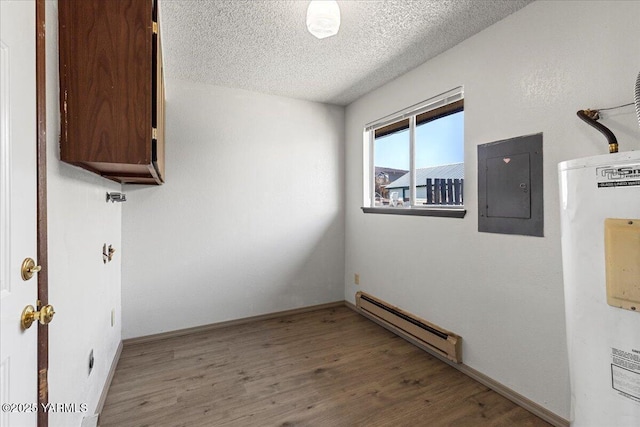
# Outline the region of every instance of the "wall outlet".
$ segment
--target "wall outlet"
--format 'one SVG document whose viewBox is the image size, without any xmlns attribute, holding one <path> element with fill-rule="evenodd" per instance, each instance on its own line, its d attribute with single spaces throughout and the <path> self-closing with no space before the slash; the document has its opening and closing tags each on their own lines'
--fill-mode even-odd
<svg viewBox="0 0 640 427">
<path fill-rule="evenodd" d="M 360 283 L 360 275 L 356 273 L 355 275 L 354 273 L 354 283 L 355 285 L 359 285 Z"/>
<path fill-rule="evenodd" d="M 114 327 L 115 323 L 115 308 L 112 308 L 111 313 L 111 327 Z"/>
</svg>

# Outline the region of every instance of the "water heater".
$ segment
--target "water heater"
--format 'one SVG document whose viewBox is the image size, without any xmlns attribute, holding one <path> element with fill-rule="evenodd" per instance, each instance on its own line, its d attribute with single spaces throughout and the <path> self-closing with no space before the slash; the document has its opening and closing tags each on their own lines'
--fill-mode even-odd
<svg viewBox="0 0 640 427">
<path fill-rule="evenodd" d="M 561 207 L 562 247 L 567 336 L 571 384 L 571 425 L 577 427 L 640 427 L 640 152 L 625 152 L 568 161 L 559 164 Z"/>
</svg>

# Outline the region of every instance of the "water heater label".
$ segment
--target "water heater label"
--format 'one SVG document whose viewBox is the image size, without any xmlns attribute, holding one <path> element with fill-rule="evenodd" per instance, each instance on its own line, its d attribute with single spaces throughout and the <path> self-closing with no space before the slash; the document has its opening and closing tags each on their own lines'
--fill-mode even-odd
<svg viewBox="0 0 640 427">
<path fill-rule="evenodd" d="M 620 395 L 640 403 L 640 351 L 634 349 L 630 352 L 614 348 L 612 348 L 612 362 L 611 366 L 612 384 L 612 388 L 620 393 Z"/>
<path fill-rule="evenodd" d="M 640 164 L 630 165 L 620 167 L 610 166 L 596 168 L 597 180 L 597 186 L 600 188 L 619 187 L 640 186 Z"/>
</svg>

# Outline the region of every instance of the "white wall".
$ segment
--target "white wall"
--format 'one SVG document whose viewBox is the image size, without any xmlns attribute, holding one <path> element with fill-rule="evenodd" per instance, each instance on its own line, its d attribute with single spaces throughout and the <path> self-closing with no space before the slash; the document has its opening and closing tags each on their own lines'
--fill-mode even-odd
<svg viewBox="0 0 640 427">
<path fill-rule="evenodd" d="M 123 207 L 123 338 L 130 338 L 335 301 L 343 300 L 344 255 L 343 162 L 344 108 L 328 105 L 168 79 L 166 83 L 166 185 L 155 187 L 125 186 L 128 200 Z"/>
<path fill-rule="evenodd" d="M 79 426 L 84 415 L 93 415 L 121 338 L 120 312 L 121 308 L 121 206 L 105 202 L 105 192 L 110 191 L 121 191 L 121 185 L 59 161 L 59 96 L 57 46 L 57 1 L 46 1 L 47 82 L 48 232 L 49 262 L 49 301 L 57 312 L 49 328 L 49 402 L 87 404 L 88 413 L 49 413 L 50 426 Z M 103 243 L 113 244 L 117 251 L 112 262 L 103 265 L 101 252 Z M 94 351 L 95 364 L 90 376 L 88 372 L 89 352 Z M 111 326 L 111 309 L 115 310 L 115 326 Z"/>
<path fill-rule="evenodd" d="M 355 291 L 364 290 L 463 336 L 464 363 L 509 387 L 559 415 L 568 418 L 570 400 L 565 332 L 556 163 L 567 159 L 607 153 L 605 138 L 575 117 L 578 109 L 613 106 L 633 101 L 633 86 L 640 67 L 640 2 L 538 1 L 350 105 L 346 114 L 346 244 L 345 299 L 353 302 Z M 365 124 L 461 84 L 465 89 L 465 201 L 468 212 L 464 219 L 365 214 L 360 210 L 363 190 L 362 130 Z M 477 232 L 477 145 L 503 139 L 543 131 L 545 238 L 514 236 Z M 640 133 L 632 107 L 607 113 L 603 121 L 619 138 L 621 150 L 640 149 Z M 360 273 L 360 286 L 353 285 L 353 273 Z"/>
</svg>

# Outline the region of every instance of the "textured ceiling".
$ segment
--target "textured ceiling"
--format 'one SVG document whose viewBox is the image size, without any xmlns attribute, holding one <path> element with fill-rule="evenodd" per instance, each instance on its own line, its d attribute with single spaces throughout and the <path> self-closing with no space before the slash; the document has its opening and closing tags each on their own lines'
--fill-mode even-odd
<svg viewBox="0 0 640 427">
<path fill-rule="evenodd" d="M 368 92 L 405 73 L 528 4 L 533 0 L 472 0 L 338 1 L 341 11 L 341 25 L 338 35 L 321 40 L 317 39 L 306 30 L 306 11 L 309 1 L 270 0 L 266 1 L 178 0 L 160 0 L 160 13 L 165 73 L 168 77 L 334 104 L 346 105 Z"/>
</svg>

